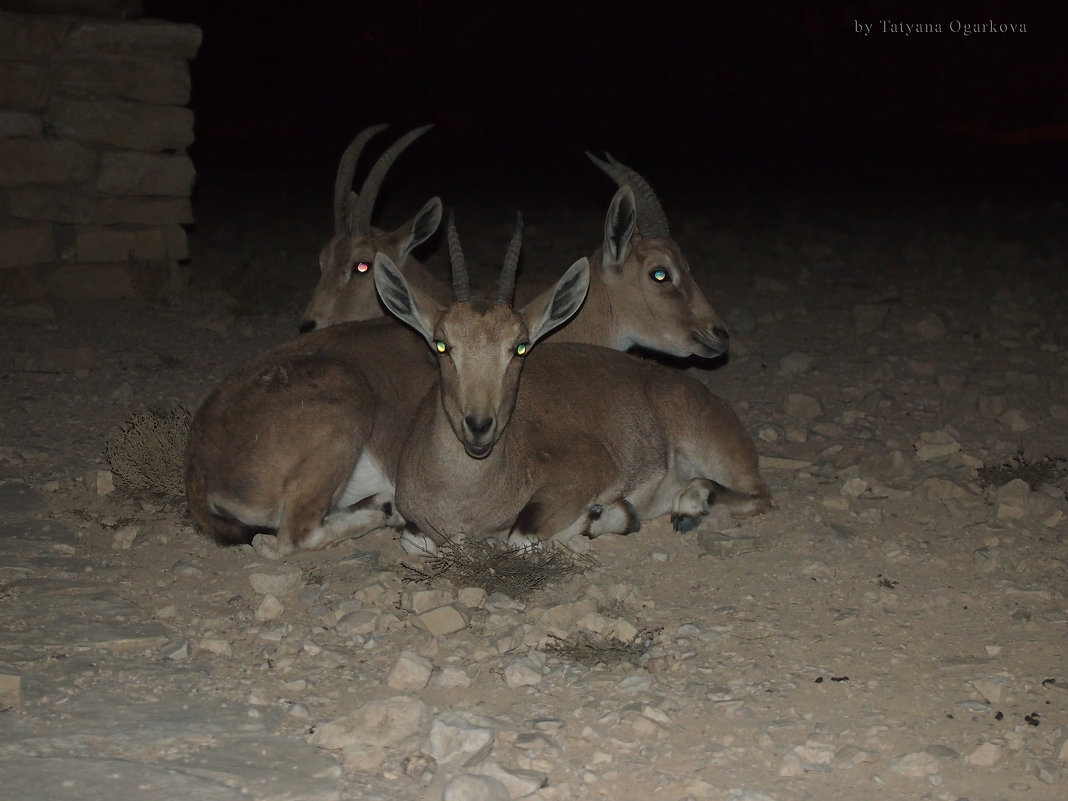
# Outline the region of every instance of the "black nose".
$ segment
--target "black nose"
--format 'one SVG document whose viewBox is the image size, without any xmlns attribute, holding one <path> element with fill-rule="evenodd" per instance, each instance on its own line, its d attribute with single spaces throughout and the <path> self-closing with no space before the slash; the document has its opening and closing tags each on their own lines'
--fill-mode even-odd
<svg viewBox="0 0 1068 801">
<path fill-rule="evenodd" d="M 470 434 L 476 437 L 480 437 L 488 433 L 493 424 L 493 418 L 488 417 L 480 420 L 469 416 L 465 416 L 464 421 L 465 426 Z"/>
<path fill-rule="evenodd" d="M 299 326 L 299 333 L 304 334 L 316 329 L 317 325 L 314 320 L 302 320 Z"/>
<path fill-rule="evenodd" d="M 720 325 L 713 328 L 713 332 L 715 335 L 725 342 L 729 341 L 729 333 L 725 325 Z"/>
</svg>

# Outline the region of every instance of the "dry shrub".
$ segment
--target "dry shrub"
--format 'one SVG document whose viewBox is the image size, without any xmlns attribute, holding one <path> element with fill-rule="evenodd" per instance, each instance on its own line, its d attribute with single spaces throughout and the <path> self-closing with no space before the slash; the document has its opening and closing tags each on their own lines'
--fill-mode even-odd
<svg viewBox="0 0 1068 801">
<path fill-rule="evenodd" d="M 1021 449 L 1010 460 L 999 465 L 985 465 L 977 470 L 978 477 L 987 486 L 1001 486 L 1015 479 L 1021 479 L 1027 482 L 1033 492 L 1044 483 L 1052 484 L 1068 476 L 1068 461 L 1063 457 L 1044 456 L 1036 460 L 1028 460 Z"/>
<path fill-rule="evenodd" d="M 105 454 L 114 475 L 122 488 L 132 493 L 155 497 L 173 503 L 180 503 L 185 497 L 184 474 L 184 455 L 192 415 L 180 406 L 166 412 L 148 411 L 135 414 L 106 444 Z"/>
<path fill-rule="evenodd" d="M 545 646 L 545 650 L 565 658 L 573 662 L 590 666 L 604 665 L 609 667 L 625 663 L 639 667 L 643 665 L 649 652 L 656 643 L 660 633 L 660 628 L 640 630 L 630 641 L 623 641 L 615 637 L 607 637 L 589 632 L 581 632 L 568 639 L 553 636 L 552 641 Z"/>
<path fill-rule="evenodd" d="M 481 587 L 489 594 L 499 592 L 516 599 L 527 597 L 548 584 L 565 580 L 598 564 L 591 556 L 578 554 L 557 543 L 546 543 L 537 551 L 503 545 L 493 540 L 478 541 L 462 539 L 449 539 L 433 554 L 429 554 L 419 567 L 404 564 L 411 580 L 429 583 L 438 578 L 445 578 L 457 587 Z"/>
</svg>

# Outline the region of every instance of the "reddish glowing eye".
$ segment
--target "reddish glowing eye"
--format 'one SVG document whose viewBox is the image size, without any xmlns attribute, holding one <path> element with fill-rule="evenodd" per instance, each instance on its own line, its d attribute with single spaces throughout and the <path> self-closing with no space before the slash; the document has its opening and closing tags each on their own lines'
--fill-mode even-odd
<svg viewBox="0 0 1068 801">
<path fill-rule="evenodd" d="M 366 262 L 360 261 L 356 267 L 356 271 L 360 273 L 367 273 L 370 269 L 370 264 Z"/>
</svg>

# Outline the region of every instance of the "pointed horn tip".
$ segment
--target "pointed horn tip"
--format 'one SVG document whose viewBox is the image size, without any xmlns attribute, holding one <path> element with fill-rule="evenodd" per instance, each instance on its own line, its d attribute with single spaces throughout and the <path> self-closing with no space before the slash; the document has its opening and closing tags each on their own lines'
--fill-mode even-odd
<svg viewBox="0 0 1068 801">
<path fill-rule="evenodd" d="M 390 127 L 388 123 L 381 123 L 364 128 L 354 136 L 350 143 L 350 145 L 362 138 L 370 139 Z"/>
</svg>

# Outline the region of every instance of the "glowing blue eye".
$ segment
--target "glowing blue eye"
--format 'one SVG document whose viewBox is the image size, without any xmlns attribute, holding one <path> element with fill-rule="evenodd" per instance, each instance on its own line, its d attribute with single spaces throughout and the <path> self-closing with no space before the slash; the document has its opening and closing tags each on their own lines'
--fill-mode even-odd
<svg viewBox="0 0 1068 801">
<path fill-rule="evenodd" d="M 371 266 L 368 262 L 361 261 L 357 263 L 355 270 L 360 273 L 365 273 L 369 271 Z"/>
<path fill-rule="evenodd" d="M 520 356 L 524 356 L 528 352 L 529 348 L 529 343 L 524 342 L 518 345 L 516 349 L 516 353 Z"/>
<path fill-rule="evenodd" d="M 440 354 L 444 354 L 447 350 L 447 346 L 445 342 L 441 340 L 434 341 L 435 350 Z"/>
<path fill-rule="evenodd" d="M 658 268 L 650 273 L 650 277 L 657 283 L 662 283 L 668 279 L 668 275 L 667 271 L 661 268 Z"/>
</svg>

